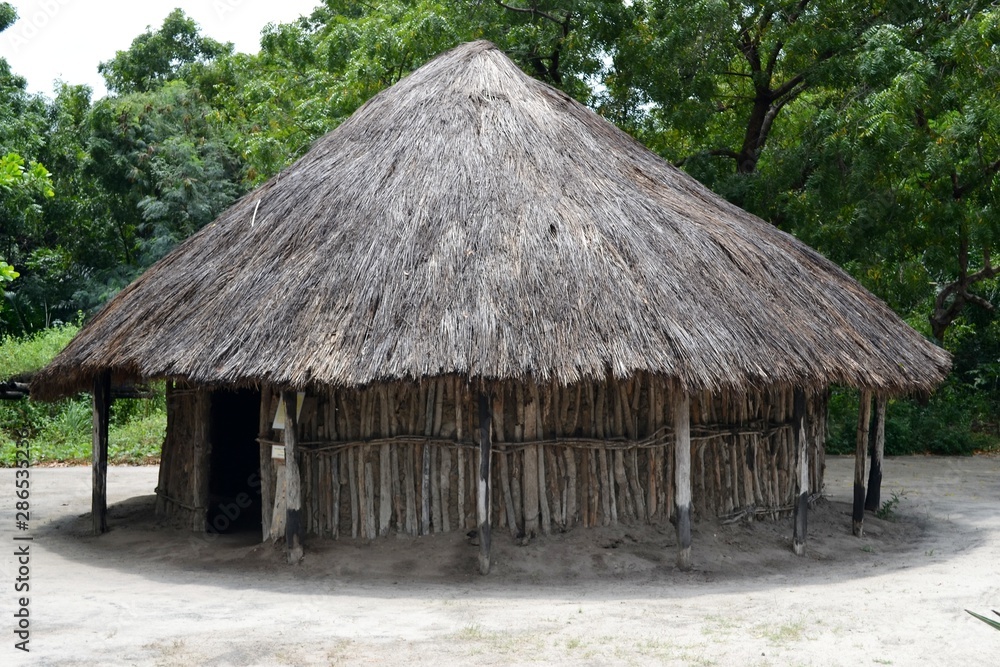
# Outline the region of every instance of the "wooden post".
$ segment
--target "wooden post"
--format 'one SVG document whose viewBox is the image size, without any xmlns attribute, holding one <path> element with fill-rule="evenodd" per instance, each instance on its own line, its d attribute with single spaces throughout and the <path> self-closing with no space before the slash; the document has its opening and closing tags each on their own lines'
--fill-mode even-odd
<svg viewBox="0 0 1000 667">
<path fill-rule="evenodd" d="M 479 441 L 480 463 L 479 470 L 477 511 L 479 527 L 479 541 L 480 545 L 479 562 L 480 573 L 484 575 L 489 573 L 491 565 L 491 546 L 490 523 L 491 509 L 490 505 L 491 453 L 492 448 L 491 433 L 491 401 L 484 391 L 480 391 L 478 398 L 478 429 L 477 436 Z"/>
<path fill-rule="evenodd" d="M 675 501 L 677 516 L 678 555 L 677 560 L 678 567 L 682 570 L 689 570 L 691 566 L 691 455 L 690 432 L 690 397 L 679 388 L 675 388 L 672 397 L 672 421 L 675 437 Z"/>
<path fill-rule="evenodd" d="M 293 391 L 283 391 L 282 395 L 285 412 L 284 433 L 286 486 L 285 485 L 286 516 L 285 527 L 287 560 L 290 564 L 298 563 L 303 555 L 304 526 L 302 522 L 301 511 L 302 498 L 301 479 L 297 456 L 297 429 L 296 416 L 297 394 Z"/>
<path fill-rule="evenodd" d="M 108 437 L 111 397 L 111 383 L 110 372 L 106 371 L 97 376 L 94 381 L 92 406 L 93 412 L 92 437 L 92 518 L 94 535 L 99 535 L 107 531 L 107 489 Z"/>
<path fill-rule="evenodd" d="M 805 419 L 806 413 L 806 403 L 805 392 L 797 387 L 794 391 L 793 408 L 793 419 L 794 439 L 797 455 L 798 477 L 798 491 L 794 514 L 793 545 L 794 553 L 799 556 L 804 555 L 807 530 L 808 499 L 810 490 L 808 449 L 809 445 L 807 440 Z"/>
<path fill-rule="evenodd" d="M 421 470 L 421 523 L 420 527 L 422 536 L 431 533 L 431 450 L 429 444 L 425 444 L 422 449 Z M 425 401 L 425 429 L 424 433 L 428 438 L 433 435 L 434 410 L 437 381 L 426 381 L 428 385 Z"/>
<path fill-rule="evenodd" d="M 878 511 L 881 506 L 880 492 L 881 486 L 885 439 L 886 396 L 881 394 L 876 396 L 874 417 L 869 432 L 871 461 L 868 480 L 868 486 L 865 503 L 865 509 L 873 512 Z"/>
<path fill-rule="evenodd" d="M 869 430 L 871 414 L 871 392 L 863 389 L 860 393 L 860 401 L 856 440 L 856 451 L 852 531 L 855 536 L 861 537 L 863 533 L 863 528 L 865 497 L 865 459 L 869 442 Z"/>
<path fill-rule="evenodd" d="M 539 499 L 538 454 L 538 445 L 532 445 L 524 448 L 523 453 L 523 490 L 524 534 L 526 538 L 533 538 L 538 534 L 540 522 Z M 542 434 L 538 432 L 538 419 L 537 414 L 540 409 L 537 386 L 533 381 L 530 386 L 530 401 L 525 407 L 524 440 L 531 442 L 541 438 Z"/>
<path fill-rule="evenodd" d="M 271 538 L 271 520 L 273 512 L 274 498 L 274 484 L 273 480 L 274 472 L 274 466 L 272 458 L 272 445 L 262 441 L 259 445 L 260 465 L 260 488 L 262 509 L 261 514 L 262 542 L 265 542 Z M 270 437 L 271 418 L 270 411 L 272 394 L 269 385 L 262 384 L 259 420 L 258 435 L 261 440 L 266 440 Z"/>
</svg>

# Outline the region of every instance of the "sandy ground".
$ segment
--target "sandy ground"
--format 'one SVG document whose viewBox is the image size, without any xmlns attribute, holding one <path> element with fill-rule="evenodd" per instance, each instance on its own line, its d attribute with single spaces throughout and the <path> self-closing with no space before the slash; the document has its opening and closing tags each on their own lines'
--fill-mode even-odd
<svg viewBox="0 0 1000 667">
<path fill-rule="evenodd" d="M 300 566 L 285 565 L 279 548 L 254 543 L 253 536 L 203 537 L 156 524 L 152 512 L 156 468 L 114 468 L 108 473 L 112 532 L 98 538 L 89 535 L 90 472 L 86 467 L 32 470 L 30 655 L 14 650 L 15 576 L 14 471 L 0 470 L 0 613 L 0 664 L 79 665 L 573 664 L 814 665 L 984 665 L 1000 663 L 1000 634 L 962 611 L 1000 609 L 1000 457 L 890 459 L 887 463 L 884 496 L 900 498 L 891 521 L 867 517 L 865 538 L 850 535 L 851 459 L 828 458 L 826 499 L 810 514 L 810 538 L 805 558 L 790 551 L 791 520 L 728 525 L 706 520 L 695 524 L 693 573 L 676 571 L 671 526 L 570 531 L 517 547 L 507 533 L 494 535 L 494 572 L 486 578 L 475 573 L 476 548 L 461 534 L 385 539 L 369 545 L 347 540 L 307 543 L 307 558 Z"/>
</svg>

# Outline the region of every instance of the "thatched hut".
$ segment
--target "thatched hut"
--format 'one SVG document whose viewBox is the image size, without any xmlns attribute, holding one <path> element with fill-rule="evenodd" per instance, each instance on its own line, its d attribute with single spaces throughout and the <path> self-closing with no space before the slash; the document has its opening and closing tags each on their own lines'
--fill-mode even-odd
<svg viewBox="0 0 1000 667">
<path fill-rule="evenodd" d="M 286 536 L 291 560 L 300 557 L 303 535 L 362 537 L 479 528 L 482 570 L 489 569 L 490 526 L 520 535 L 621 522 L 676 522 L 681 566 L 690 564 L 690 515 L 774 514 L 795 509 L 796 550 L 804 544 L 807 500 L 822 487 L 826 396 L 831 383 L 860 388 L 868 396 L 930 391 L 948 372 L 949 356 L 923 338 L 839 268 L 789 235 L 724 201 L 568 96 L 525 75 L 490 43 L 476 41 L 442 55 L 374 98 L 293 165 L 236 203 L 116 296 L 33 382 L 33 395 L 49 399 L 91 389 L 95 396 L 95 530 L 104 530 L 107 403 L 111 384 L 159 378 L 168 380 L 169 423 L 161 461 L 158 510 L 199 530 L 218 529 L 248 515 L 268 539 Z M 858 443 L 867 442 L 867 411 L 863 411 Z"/>
</svg>

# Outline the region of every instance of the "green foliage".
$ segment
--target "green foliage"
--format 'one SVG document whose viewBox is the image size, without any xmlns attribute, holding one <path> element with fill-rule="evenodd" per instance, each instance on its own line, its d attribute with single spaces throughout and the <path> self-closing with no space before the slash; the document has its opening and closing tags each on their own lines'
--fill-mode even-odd
<svg viewBox="0 0 1000 667">
<path fill-rule="evenodd" d="M 883 502 L 881 506 L 876 510 L 875 514 L 879 519 L 891 521 L 895 520 L 896 513 L 896 509 L 899 505 L 902 499 L 906 497 L 904 491 L 892 492 L 891 497 Z"/>
<path fill-rule="evenodd" d="M 11 282 L 21 275 L 10 265 L 5 261 L 0 260 L 0 283 L 5 282 Z"/>
<path fill-rule="evenodd" d="M 153 92 L 129 95 L 100 101 L 91 109 L 88 170 L 114 199 L 119 232 L 127 262 L 137 268 L 148 266 L 176 244 L 208 223 L 231 203 L 238 192 L 239 169 L 229 149 L 221 129 L 211 119 L 212 115 L 200 93 L 181 81 L 175 81 Z"/>
<path fill-rule="evenodd" d="M 91 457 L 92 410 L 89 397 L 79 397 L 50 404 L 40 404 L 27 401 L 13 402 L 0 402 L 0 467 L 9 467 L 15 464 L 15 430 L 27 429 L 30 435 L 28 443 L 32 464 L 61 463 L 87 463 Z M 165 400 L 162 395 L 155 399 L 140 399 L 146 406 L 130 415 L 118 410 L 121 400 L 113 402 L 109 434 L 109 462 L 113 464 L 144 464 L 155 462 L 159 456 L 166 428 Z"/>
<path fill-rule="evenodd" d="M 18 338 L 7 336 L 0 339 L 0 380 L 4 380 L 36 371 L 53 359 L 65 346 L 79 330 L 79 326 L 72 324 L 65 324 L 41 331 L 33 335 Z"/>
<path fill-rule="evenodd" d="M 15 189 L 20 189 L 29 194 L 35 194 L 45 197 L 53 197 L 54 193 L 49 172 L 45 167 L 36 162 L 32 162 L 26 166 L 23 158 L 16 153 L 10 152 L 0 158 L 0 190 L 8 194 Z"/>
<path fill-rule="evenodd" d="M 969 614 L 985 623 L 996 630 L 1000 630 L 1000 622 L 971 611 L 966 610 Z M 1000 613 L 994 610 L 994 614 L 1000 617 Z"/>
<path fill-rule="evenodd" d="M 16 9 L 9 2 L 0 2 L 0 32 L 4 31 L 16 21 L 17 17 Z"/>
<path fill-rule="evenodd" d="M 79 462 L 89 460 L 91 453 L 92 410 L 89 396 L 79 396 L 52 403 L 41 403 L 27 400 L 13 401 L 0 401 L 0 467 L 13 465 L 15 461 L 15 433 L 21 430 L 27 431 L 32 463 Z M 158 457 L 166 426 L 165 388 L 161 384 L 154 387 L 155 398 L 149 399 L 118 399 L 112 403 L 109 433 L 109 460 L 113 463 L 135 464 L 148 462 Z M 50 361 L 80 329 L 77 325 L 62 325 L 20 338 L 6 337 L 0 340 L 0 380 L 37 370 Z"/>
<path fill-rule="evenodd" d="M 968 455 L 978 451 L 996 449 L 998 445 L 998 436 L 982 432 L 980 428 L 983 419 L 988 416 L 981 401 L 977 401 L 975 395 L 952 378 L 925 402 L 910 398 L 890 400 L 887 405 L 885 429 L 885 454 L 890 456 L 913 454 Z M 827 445 L 827 451 L 832 454 L 851 454 L 855 453 L 858 407 L 858 395 L 856 391 L 836 389 L 831 393 Z"/>
<path fill-rule="evenodd" d="M 232 44 L 224 44 L 201 35 L 197 24 L 179 9 L 175 9 L 166 18 L 162 26 L 155 32 L 150 28 L 143 34 L 135 38 L 128 50 L 117 52 L 114 58 L 99 65 L 98 69 L 104 78 L 109 91 L 120 94 L 149 92 L 160 87 L 165 83 L 179 78 L 183 69 L 194 63 L 204 63 L 220 56 L 232 53 Z"/>
</svg>

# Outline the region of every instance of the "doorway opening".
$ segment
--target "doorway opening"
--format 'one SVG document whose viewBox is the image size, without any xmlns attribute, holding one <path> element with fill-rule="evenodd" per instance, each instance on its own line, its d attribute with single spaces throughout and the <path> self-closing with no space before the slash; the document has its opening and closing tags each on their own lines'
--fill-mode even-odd
<svg viewBox="0 0 1000 667">
<path fill-rule="evenodd" d="M 211 398 L 210 431 L 211 452 L 209 466 L 209 502 L 207 514 L 207 530 L 214 533 L 226 533 L 260 531 L 262 513 L 259 445 L 256 440 L 258 436 L 261 392 L 253 389 L 213 390 Z"/>
</svg>

